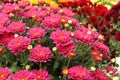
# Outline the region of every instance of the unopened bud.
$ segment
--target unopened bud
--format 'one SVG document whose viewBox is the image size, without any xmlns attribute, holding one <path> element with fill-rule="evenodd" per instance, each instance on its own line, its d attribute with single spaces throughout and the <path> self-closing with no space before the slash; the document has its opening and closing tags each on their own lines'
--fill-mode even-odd
<svg viewBox="0 0 120 80">
<path fill-rule="evenodd" d="M 69 70 L 67 69 L 69 68 L 63 68 L 62 70 L 62 74 L 66 76 L 67 75 L 68 75 Z"/>
<path fill-rule="evenodd" d="M 27 71 L 28 70 L 30 69 L 30 65 L 26 65 L 25 67 Z"/>
<path fill-rule="evenodd" d="M 14 36 L 15 38 L 19 36 L 20 35 L 16 34 Z"/>
<path fill-rule="evenodd" d="M 30 50 L 34 47 L 32 45 L 28 45 L 28 48 L 26 49 Z"/>
<path fill-rule="evenodd" d="M 103 40 L 104 38 L 104 36 L 103 35 L 100 35 L 99 34 L 98 39 Z"/>
<path fill-rule="evenodd" d="M 64 27 L 67 27 L 65 28 L 69 27 L 69 25 L 67 22 L 65 25 L 64 23 Z"/>
<path fill-rule="evenodd" d="M 74 36 L 74 32 L 71 32 L 71 36 L 73 37 Z"/>
<path fill-rule="evenodd" d="M 9 16 L 11 17 L 16 16 L 12 13 L 10 13 Z"/>
<path fill-rule="evenodd" d="M 91 71 L 95 71 L 97 69 L 95 67 L 91 67 L 90 69 Z"/>
<path fill-rule="evenodd" d="M 53 46 L 52 51 L 57 51 L 57 49 L 58 48 L 54 47 Z"/>
<path fill-rule="evenodd" d="M 110 62 L 115 63 L 116 61 L 116 59 L 114 58 L 110 60 L 112 61 Z"/>
<path fill-rule="evenodd" d="M 72 24 L 72 20 L 68 20 L 68 23 L 71 24 Z"/>
</svg>

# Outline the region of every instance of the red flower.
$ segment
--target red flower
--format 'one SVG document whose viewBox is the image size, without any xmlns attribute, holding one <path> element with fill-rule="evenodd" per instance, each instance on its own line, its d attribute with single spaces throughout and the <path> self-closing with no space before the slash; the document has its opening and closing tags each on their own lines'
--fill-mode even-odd
<svg viewBox="0 0 120 80">
<path fill-rule="evenodd" d="M 114 37 L 115 40 L 120 41 L 120 30 L 119 33 L 118 31 Z"/>
<path fill-rule="evenodd" d="M 90 6 L 87 5 L 82 7 L 82 12 L 86 14 L 91 15 L 92 9 Z"/>
<path fill-rule="evenodd" d="M 94 9 L 94 13 L 98 16 L 102 16 L 103 18 L 104 15 L 108 10 L 105 6 L 101 5 L 97 5 Z"/>
<path fill-rule="evenodd" d="M 98 20 L 95 16 L 91 16 L 89 17 L 91 22 L 92 22 L 94 26 L 97 26 L 98 24 Z"/>
</svg>

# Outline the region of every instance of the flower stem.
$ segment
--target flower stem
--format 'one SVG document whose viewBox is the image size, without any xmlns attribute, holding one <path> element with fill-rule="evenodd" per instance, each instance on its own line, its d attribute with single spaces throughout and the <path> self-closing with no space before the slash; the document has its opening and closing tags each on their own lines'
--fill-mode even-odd
<svg viewBox="0 0 120 80">
<path fill-rule="evenodd" d="M 42 64 L 41 61 L 39 67 L 42 68 Z"/>
</svg>

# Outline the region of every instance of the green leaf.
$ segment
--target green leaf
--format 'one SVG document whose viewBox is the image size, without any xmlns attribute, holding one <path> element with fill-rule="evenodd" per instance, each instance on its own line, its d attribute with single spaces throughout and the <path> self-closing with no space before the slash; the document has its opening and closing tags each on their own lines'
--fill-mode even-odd
<svg viewBox="0 0 120 80">
<path fill-rule="evenodd" d="M 59 64 L 58 61 L 55 61 L 54 65 L 53 66 L 54 69 L 58 68 Z"/>
</svg>

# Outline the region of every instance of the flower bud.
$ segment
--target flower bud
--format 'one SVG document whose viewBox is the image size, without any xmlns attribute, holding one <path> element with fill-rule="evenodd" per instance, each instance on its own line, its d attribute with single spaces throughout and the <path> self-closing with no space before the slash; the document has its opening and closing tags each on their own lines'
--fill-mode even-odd
<svg viewBox="0 0 120 80">
<path fill-rule="evenodd" d="M 28 45 L 28 48 L 26 49 L 30 50 L 34 48 L 33 47 L 32 45 Z"/>
<path fill-rule="evenodd" d="M 28 70 L 30 69 L 30 65 L 26 65 L 25 67 L 27 71 Z"/>
<path fill-rule="evenodd" d="M 14 34 L 14 36 L 15 38 L 19 36 L 18 34 Z"/>
<path fill-rule="evenodd" d="M 53 46 L 52 51 L 57 51 L 57 49 L 58 48 L 54 47 Z"/>
<path fill-rule="evenodd" d="M 9 16 L 11 17 L 16 16 L 12 13 L 10 13 Z"/>
<path fill-rule="evenodd" d="M 75 36 L 74 35 L 74 32 L 71 32 L 71 37 Z"/>
<path fill-rule="evenodd" d="M 65 28 L 69 27 L 69 25 L 67 22 L 65 25 L 64 23 L 64 27 L 67 27 Z"/>
<path fill-rule="evenodd" d="M 67 69 L 69 68 L 64 68 L 62 69 L 62 73 L 64 76 L 68 75 L 69 70 Z"/>
<path fill-rule="evenodd" d="M 115 63 L 116 61 L 116 59 L 114 58 L 110 60 L 112 61 L 110 62 Z"/>
<path fill-rule="evenodd" d="M 72 20 L 68 20 L 68 24 L 72 24 Z"/>
<path fill-rule="evenodd" d="M 71 57 L 69 58 L 73 58 L 77 55 L 76 54 L 75 52 L 70 52 L 69 56 Z"/>
<path fill-rule="evenodd" d="M 2 54 L 4 50 L 4 48 L 0 47 L 0 54 Z"/>
<path fill-rule="evenodd" d="M 95 67 L 91 67 L 90 69 L 91 71 L 95 71 L 97 69 Z"/>
</svg>

